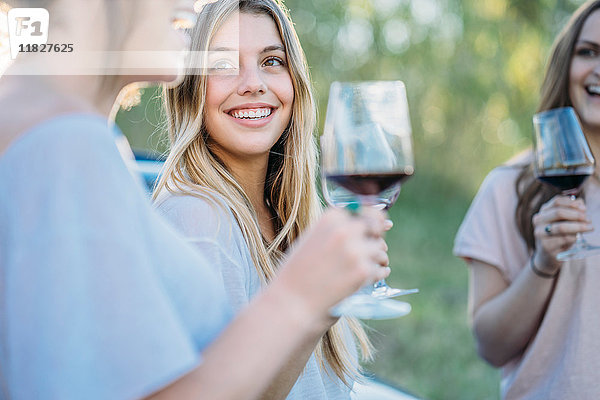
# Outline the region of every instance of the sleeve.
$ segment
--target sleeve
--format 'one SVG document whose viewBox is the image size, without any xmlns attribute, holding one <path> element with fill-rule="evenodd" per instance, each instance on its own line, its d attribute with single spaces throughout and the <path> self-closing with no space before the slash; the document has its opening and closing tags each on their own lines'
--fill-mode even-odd
<svg viewBox="0 0 600 400">
<path fill-rule="evenodd" d="M 459 229 L 455 240 L 453 252 L 458 257 L 475 259 L 491 265 L 497 268 L 508 282 L 512 282 L 527 260 L 528 254 L 527 247 L 518 230 L 515 219 L 517 200 L 515 185 L 518 169 L 513 167 L 499 167 L 490 173 L 483 182 L 464 219 Z"/>
<path fill-rule="evenodd" d="M 131 399 L 147 395 L 170 383 L 195 367 L 200 361 L 200 357 L 153 264 L 151 240 L 143 233 L 148 227 L 148 215 L 134 182 L 113 147 L 104 152 L 111 140 L 108 129 L 94 135 L 94 127 L 83 126 L 74 134 L 55 132 L 56 136 L 30 146 L 26 161 L 16 160 L 14 170 L 5 185 L 11 189 L 10 195 L 0 196 L 13 212 L 8 214 L 7 254 L 2 272 L 6 332 L 2 333 L 5 350 L 6 372 L 12 399 Z"/>
<path fill-rule="evenodd" d="M 189 242 L 196 246 L 216 272 L 221 274 L 227 295 L 234 310 L 238 311 L 249 303 L 250 299 L 255 295 L 257 283 L 255 268 L 249 256 L 246 243 L 233 216 L 228 210 L 227 206 L 216 200 L 205 199 L 185 194 L 170 195 L 159 204 L 158 209 L 172 225 L 176 229 L 186 237 Z"/>
</svg>

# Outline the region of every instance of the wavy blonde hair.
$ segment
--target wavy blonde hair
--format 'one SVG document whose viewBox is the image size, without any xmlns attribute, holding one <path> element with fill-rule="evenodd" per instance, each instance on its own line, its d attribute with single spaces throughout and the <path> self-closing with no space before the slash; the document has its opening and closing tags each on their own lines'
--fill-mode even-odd
<svg viewBox="0 0 600 400">
<path fill-rule="evenodd" d="M 164 90 L 165 103 L 171 148 L 160 179 L 155 189 L 154 199 L 164 190 L 201 197 L 219 206 L 212 193 L 220 195 L 234 214 L 244 236 L 257 271 L 263 282 L 268 283 L 275 277 L 277 268 L 283 260 L 284 253 L 306 228 L 318 218 L 322 210 L 316 187 L 317 152 L 314 134 L 316 123 L 316 108 L 306 59 L 288 13 L 283 4 L 276 0 L 224 0 L 204 6 L 196 26 L 191 32 L 193 50 L 206 52 L 215 33 L 234 12 L 267 15 L 273 19 L 284 44 L 289 71 L 293 82 L 294 96 L 291 121 L 269 153 L 264 199 L 276 220 L 276 235 L 272 243 L 267 242 L 260 231 L 256 212 L 240 183 L 210 148 L 204 113 L 207 79 L 206 74 L 187 75 L 182 83 L 174 88 Z M 359 321 L 343 318 L 328 330 L 317 346 L 316 355 L 322 369 L 327 372 L 326 363 L 343 382 L 348 384 L 347 377 L 360 378 L 359 367 L 352 362 L 351 351 L 345 344 L 344 331 L 348 327 L 357 339 L 364 360 L 372 358 L 372 347 Z"/>
</svg>

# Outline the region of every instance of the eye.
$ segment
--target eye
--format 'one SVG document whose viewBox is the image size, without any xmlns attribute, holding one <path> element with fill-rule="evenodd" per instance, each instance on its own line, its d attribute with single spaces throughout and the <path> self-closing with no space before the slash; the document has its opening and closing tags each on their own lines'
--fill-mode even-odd
<svg viewBox="0 0 600 400">
<path fill-rule="evenodd" d="M 597 50 L 592 48 L 586 47 L 581 47 L 576 49 L 575 54 L 575 55 L 583 57 L 595 57 L 599 54 Z"/>
<path fill-rule="evenodd" d="M 272 57 L 267 58 L 263 63 L 263 66 L 270 67 L 281 66 L 285 66 L 285 62 L 281 58 L 272 56 L 274 57 Z"/>
<path fill-rule="evenodd" d="M 210 70 L 223 71 L 237 69 L 233 62 L 223 59 L 224 60 L 219 60 L 212 63 Z"/>
</svg>

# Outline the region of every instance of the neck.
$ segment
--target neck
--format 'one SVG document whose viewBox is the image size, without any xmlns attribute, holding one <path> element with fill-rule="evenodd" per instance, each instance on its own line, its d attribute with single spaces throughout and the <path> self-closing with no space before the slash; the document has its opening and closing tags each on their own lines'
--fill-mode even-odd
<svg viewBox="0 0 600 400">
<path fill-rule="evenodd" d="M 273 222 L 273 217 L 269 208 L 265 202 L 264 196 L 268 163 L 268 154 L 267 156 L 250 160 L 241 160 L 237 159 L 233 160 L 227 160 L 226 164 L 228 168 L 243 188 L 257 214 L 259 224 L 262 235 L 269 241 L 274 240 L 275 232 Z"/>
<path fill-rule="evenodd" d="M 258 212 L 266 207 L 264 199 L 265 182 L 268 163 L 268 158 L 263 160 L 228 160 L 226 163 L 228 168 L 236 178 L 249 198 L 252 204 Z"/>
</svg>

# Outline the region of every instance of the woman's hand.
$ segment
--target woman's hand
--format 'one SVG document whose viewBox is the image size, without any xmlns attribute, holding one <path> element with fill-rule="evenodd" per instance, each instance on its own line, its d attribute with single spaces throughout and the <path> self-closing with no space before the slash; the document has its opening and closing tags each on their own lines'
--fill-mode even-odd
<svg viewBox="0 0 600 400">
<path fill-rule="evenodd" d="M 591 223 L 587 218 L 585 205 L 582 199 L 573 199 L 569 196 L 558 195 L 553 198 L 542 206 L 539 212 L 533 216 L 534 235 L 536 244 L 536 249 L 534 257 L 534 263 L 537 269 L 548 274 L 555 274 L 561 266 L 561 262 L 556 259 L 557 254 L 570 248 L 576 242 L 576 233 L 587 232 L 593 230 Z"/>
<path fill-rule="evenodd" d="M 382 238 L 383 233 L 386 228 L 385 215 L 380 211 L 364 208 L 358 216 L 352 216 L 348 212 L 337 209 L 328 210 L 321 218 L 296 244 L 277 280 L 279 284 L 285 285 L 288 292 L 293 295 L 323 322 L 329 317 L 329 310 L 343 299 L 364 286 L 389 276 L 387 247 Z"/>
</svg>

